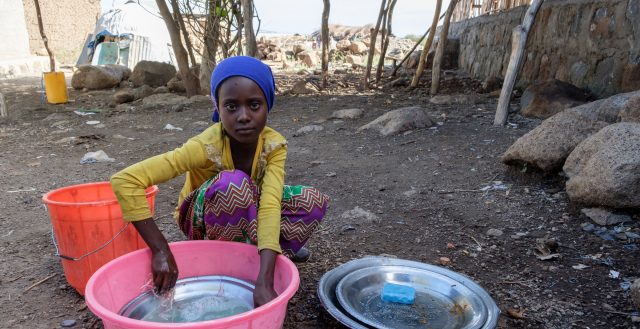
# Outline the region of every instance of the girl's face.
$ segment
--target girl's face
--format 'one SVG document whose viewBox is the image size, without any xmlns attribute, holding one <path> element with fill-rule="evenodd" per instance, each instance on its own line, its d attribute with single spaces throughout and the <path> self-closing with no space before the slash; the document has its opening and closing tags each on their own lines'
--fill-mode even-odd
<svg viewBox="0 0 640 329">
<path fill-rule="evenodd" d="M 226 79 L 218 89 L 218 108 L 222 124 L 225 130 L 233 140 L 243 144 L 250 144 L 257 143 L 259 137 L 266 124 L 267 119 L 268 107 L 267 102 L 261 88 L 252 80 L 244 77 L 237 76 Z"/>
</svg>

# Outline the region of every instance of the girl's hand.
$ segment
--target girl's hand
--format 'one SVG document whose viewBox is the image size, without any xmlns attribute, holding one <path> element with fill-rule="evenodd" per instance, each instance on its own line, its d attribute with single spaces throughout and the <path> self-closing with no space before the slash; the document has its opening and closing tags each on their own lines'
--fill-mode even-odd
<svg viewBox="0 0 640 329">
<path fill-rule="evenodd" d="M 151 268 L 153 276 L 153 282 L 156 292 L 160 294 L 167 292 L 174 287 L 178 277 L 178 268 L 176 262 L 167 242 L 163 235 L 151 217 L 140 221 L 134 221 L 133 224 L 143 239 L 152 251 L 152 261 Z"/>
<path fill-rule="evenodd" d="M 272 284 L 268 285 L 261 283 L 257 282 L 255 288 L 253 298 L 254 302 L 254 306 L 257 307 L 261 306 L 269 302 L 274 299 L 278 296 L 274 289 Z"/>
<path fill-rule="evenodd" d="M 158 294 L 162 294 L 168 292 L 174 287 L 178 277 L 178 269 L 173 255 L 170 250 L 153 252 L 152 253 L 152 265 L 153 281 L 155 290 Z"/>
<path fill-rule="evenodd" d="M 260 251 L 260 270 L 256 281 L 254 293 L 254 306 L 258 307 L 269 302 L 278 296 L 273 287 L 275 264 L 277 254 L 274 250 L 264 249 Z"/>
</svg>

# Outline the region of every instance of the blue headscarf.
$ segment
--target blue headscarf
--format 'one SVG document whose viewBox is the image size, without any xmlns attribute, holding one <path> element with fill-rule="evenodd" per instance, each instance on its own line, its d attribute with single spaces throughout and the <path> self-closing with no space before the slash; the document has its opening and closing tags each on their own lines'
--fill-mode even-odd
<svg viewBox="0 0 640 329">
<path fill-rule="evenodd" d="M 275 101 L 275 81 L 270 67 L 259 60 L 252 57 L 242 56 L 236 56 L 225 59 L 218 63 L 211 77 L 211 97 L 214 107 L 214 111 L 211 119 L 215 122 L 220 122 L 217 100 L 217 93 L 218 89 L 223 82 L 230 77 L 239 76 L 245 77 L 255 82 L 262 90 L 267 102 L 268 111 L 270 111 Z"/>
</svg>

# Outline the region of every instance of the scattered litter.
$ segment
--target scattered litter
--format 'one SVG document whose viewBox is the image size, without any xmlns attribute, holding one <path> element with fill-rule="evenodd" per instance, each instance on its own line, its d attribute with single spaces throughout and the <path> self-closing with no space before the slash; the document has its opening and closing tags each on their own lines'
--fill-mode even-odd
<svg viewBox="0 0 640 329">
<path fill-rule="evenodd" d="M 15 230 L 12 230 L 7 233 L 1 236 L 0 237 L 3 238 L 10 236 L 14 231 Z"/>
<path fill-rule="evenodd" d="M 30 189 L 14 190 L 10 190 L 6 192 L 8 193 L 13 193 L 26 192 L 30 192 L 35 191 L 35 188 L 28 188 Z"/>
<path fill-rule="evenodd" d="M 632 232 L 625 232 L 625 235 L 630 239 L 640 239 L 640 235 Z"/>
<path fill-rule="evenodd" d="M 518 124 L 512 123 L 507 123 L 508 127 L 514 128 L 518 128 Z"/>
<path fill-rule="evenodd" d="M 356 230 L 356 228 L 348 224 L 342 227 L 342 232 L 352 232 Z"/>
<path fill-rule="evenodd" d="M 439 259 L 439 263 L 444 266 L 446 266 L 450 265 L 451 261 L 448 257 L 440 257 Z"/>
<path fill-rule="evenodd" d="M 589 232 L 593 232 L 595 229 L 595 225 L 594 225 L 590 223 L 582 223 L 581 226 L 584 231 Z"/>
<path fill-rule="evenodd" d="M 335 172 L 330 172 L 324 175 L 327 177 L 334 177 L 338 174 Z"/>
<path fill-rule="evenodd" d="M 635 244 L 625 244 L 624 246 L 623 244 L 623 249 L 629 251 L 636 251 L 640 250 L 640 248 Z"/>
<path fill-rule="evenodd" d="M 447 249 L 455 249 L 456 247 L 454 244 L 449 242 L 448 244 L 447 242 Z"/>
<path fill-rule="evenodd" d="M 62 327 L 72 327 L 76 325 L 76 320 L 71 319 L 67 319 L 62 321 L 61 324 Z"/>
<path fill-rule="evenodd" d="M 618 279 L 620 275 L 620 271 L 610 270 L 609 275 L 609 277 L 614 279 Z"/>
<path fill-rule="evenodd" d="M 91 121 L 86 121 L 86 124 L 91 125 L 95 125 L 100 124 L 100 121 L 94 120 L 89 120 Z"/>
<path fill-rule="evenodd" d="M 609 266 L 613 266 L 614 262 L 614 260 L 611 256 L 603 257 L 603 253 L 596 253 L 598 254 L 581 256 L 582 261 L 593 264 L 599 264 Z"/>
<path fill-rule="evenodd" d="M 572 268 L 578 270 L 582 270 L 586 268 L 589 268 L 589 266 L 583 264 L 580 264 L 572 266 Z"/>
<path fill-rule="evenodd" d="M 536 240 L 536 245 L 534 249 L 534 253 L 539 260 L 549 260 L 557 258 L 560 258 L 560 254 L 556 252 L 559 245 L 555 239 L 549 238 L 540 238 Z"/>
<path fill-rule="evenodd" d="M 631 288 L 632 282 L 626 278 L 619 284 L 622 290 L 625 291 L 629 290 Z"/>
<path fill-rule="evenodd" d="M 100 151 L 93 152 L 89 152 L 84 155 L 80 161 L 80 164 L 87 164 L 99 162 L 112 162 L 116 160 L 114 158 L 110 158 L 103 150 L 98 150 Z"/>
<path fill-rule="evenodd" d="M 73 112 L 78 115 L 83 116 L 93 115 L 97 113 L 97 112 L 82 110 L 74 110 Z"/>
<path fill-rule="evenodd" d="M 511 308 L 507 310 L 507 314 L 511 317 L 517 319 L 524 319 L 524 310 L 520 310 L 512 309 Z"/>
<path fill-rule="evenodd" d="M 492 184 L 481 188 L 480 191 L 485 192 L 491 190 L 507 190 L 509 189 L 507 185 L 503 184 L 502 181 L 493 181 Z"/>
<path fill-rule="evenodd" d="M 183 129 L 179 127 L 176 127 L 170 124 L 166 124 L 164 128 L 162 129 L 169 130 L 183 131 Z"/>
</svg>

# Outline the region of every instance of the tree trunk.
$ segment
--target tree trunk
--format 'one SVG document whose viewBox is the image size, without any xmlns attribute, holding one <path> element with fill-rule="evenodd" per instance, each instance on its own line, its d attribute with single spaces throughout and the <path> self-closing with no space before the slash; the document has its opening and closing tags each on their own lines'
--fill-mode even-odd
<svg viewBox="0 0 640 329">
<path fill-rule="evenodd" d="M 174 12 L 175 18 L 182 33 L 185 43 L 186 49 L 188 53 L 190 61 L 190 66 L 196 65 L 195 57 L 193 51 L 193 47 L 190 40 L 188 32 L 185 25 L 184 19 L 180 10 L 177 0 L 171 0 L 171 5 Z"/>
<path fill-rule="evenodd" d="M 397 66 L 394 69 L 391 75 L 394 76 L 396 75 L 397 71 L 403 64 L 411 55 L 415 50 L 417 47 L 431 31 L 431 26 L 414 45 L 411 50 L 407 53 Z M 441 15 L 439 19 L 443 19 L 444 15 L 445 14 Z"/>
<path fill-rule="evenodd" d="M 411 83 L 411 87 L 415 88 L 417 86 L 426 64 L 427 57 L 433 41 L 435 34 L 442 4 L 442 0 L 437 0 L 436 7 L 433 20 L 431 26 L 428 31 L 429 31 L 429 35 L 425 43 L 418 63 L 418 67 Z M 410 56 L 410 52 L 407 56 Z"/>
<path fill-rule="evenodd" d="M 517 75 L 521 68 L 524 61 L 524 53 L 529 32 L 534 22 L 537 13 L 544 0 L 534 0 L 526 12 L 522 25 L 519 25 L 514 28 L 512 34 L 512 48 L 509 62 L 498 104 L 494 121 L 494 125 L 505 125 L 508 118 L 509 105 L 514 85 L 517 79 Z"/>
<path fill-rule="evenodd" d="M 176 24 L 164 0 L 155 0 L 161 15 L 162 16 L 170 36 L 178 67 L 184 83 L 187 95 L 189 97 L 193 96 L 199 93 L 197 82 L 197 78 L 189 73 L 189 62 L 187 53 L 181 42 L 180 34 L 176 26 Z"/>
<path fill-rule="evenodd" d="M 253 28 L 253 0 L 242 0 L 242 12 L 244 29 L 245 33 L 246 51 L 246 56 L 257 57 L 257 48 L 255 32 Z"/>
<path fill-rule="evenodd" d="M 323 0 L 324 6 L 322 17 L 321 27 L 322 49 L 322 89 L 327 88 L 328 84 L 328 75 L 329 53 L 329 32 L 328 23 L 330 11 L 330 0 Z"/>
<path fill-rule="evenodd" d="M 458 1 L 459 0 L 451 0 L 444 19 L 442 29 L 433 62 L 432 74 L 431 87 L 430 94 L 433 95 L 437 94 L 439 88 L 440 70 L 441 63 L 448 37 L 448 34 L 451 17 Z"/>
<path fill-rule="evenodd" d="M 36 11 L 39 30 L 45 47 L 50 59 L 50 72 L 55 72 L 55 60 L 54 55 L 50 48 L 49 47 L 48 43 L 48 39 L 45 34 L 43 25 L 41 12 L 39 4 L 39 0 L 34 0 L 35 7 Z"/>
<path fill-rule="evenodd" d="M 210 0 L 208 3 L 207 16 L 205 24 L 204 41 L 204 51 L 201 59 L 200 74 L 200 90 L 206 94 L 210 94 L 210 80 L 212 72 L 217 62 L 218 43 L 218 39 L 220 31 L 220 21 L 216 14 L 216 7 L 220 6 L 221 0 Z"/>
<path fill-rule="evenodd" d="M 4 96 L 0 91 L 0 117 L 7 117 L 7 108 Z"/>
<path fill-rule="evenodd" d="M 390 36 L 392 32 L 392 17 L 394 8 L 397 0 L 391 0 L 386 11 L 386 15 L 384 20 L 386 24 L 386 30 L 383 34 L 383 37 L 381 41 L 381 51 L 376 72 L 376 84 L 378 84 L 381 78 L 384 67 L 384 63 L 387 50 L 389 44 Z"/>
<path fill-rule="evenodd" d="M 382 19 L 385 13 L 386 0 L 382 0 L 379 14 L 375 28 L 371 31 L 370 36 L 370 42 L 369 51 L 363 84 L 363 89 L 367 90 L 369 87 L 369 81 L 370 77 L 373 58 L 375 51 L 375 45 L 378 31 L 379 31 Z"/>
</svg>

